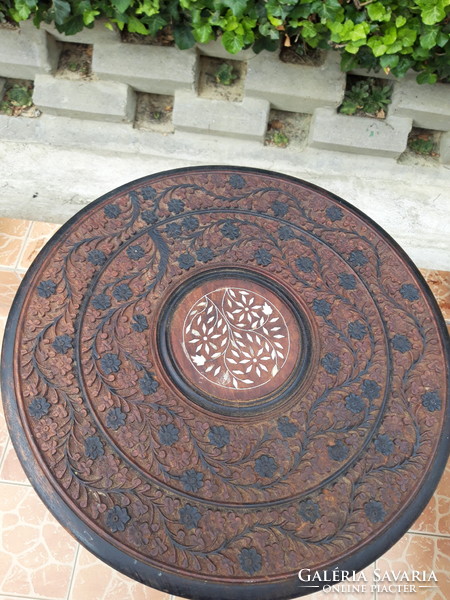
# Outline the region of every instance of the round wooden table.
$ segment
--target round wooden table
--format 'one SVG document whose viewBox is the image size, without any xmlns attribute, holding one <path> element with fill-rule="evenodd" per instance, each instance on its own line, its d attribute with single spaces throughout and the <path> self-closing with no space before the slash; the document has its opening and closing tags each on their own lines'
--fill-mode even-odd
<svg viewBox="0 0 450 600">
<path fill-rule="evenodd" d="M 2 386 L 11 437 L 26 472 L 47 507 L 82 544 L 108 564 L 141 582 L 186 598 L 229 600 L 272 600 L 296 597 L 316 591 L 333 569 L 356 571 L 371 563 L 401 537 L 426 506 L 445 466 L 449 448 L 450 414 L 448 407 L 448 336 L 436 303 L 419 273 L 396 243 L 365 215 L 332 194 L 300 180 L 270 172 L 232 167 L 199 167 L 165 172 L 132 182 L 98 199 L 70 220 L 44 248 L 25 277 L 11 311 L 5 335 Z M 312 585 L 299 580 L 300 568 L 317 574 Z"/>
</svg>

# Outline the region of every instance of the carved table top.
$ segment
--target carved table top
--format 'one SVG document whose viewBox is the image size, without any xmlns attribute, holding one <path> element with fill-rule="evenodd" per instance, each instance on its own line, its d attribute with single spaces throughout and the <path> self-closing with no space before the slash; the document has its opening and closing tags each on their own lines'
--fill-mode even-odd
<svg viewBox="0 0 450 600">
<path fill-rule="evenodd" d="M 165 172 L 130 183 L 97 200 L 69 221 L 43 250 L 23 281 L 8 322 L 4 347 L 2 384 L 11 435 L 26 472 L 50 510 L 86 547 L 119 570 L 151 586 L 191 598 L 229 600 L 291 598 L 317 590 L 301 586 L 297 574 L 300 568 L 359 570 L 374 560 L 405 532 L 431 497 L 448 455 L 449 414 L 447 395 L 448 355 L 446 331 L 432 295 L 404 252 L 373 221 L 333 194 L 299 180 L 269 172 L 228 167 L 203 167 Z"/>
</svg>

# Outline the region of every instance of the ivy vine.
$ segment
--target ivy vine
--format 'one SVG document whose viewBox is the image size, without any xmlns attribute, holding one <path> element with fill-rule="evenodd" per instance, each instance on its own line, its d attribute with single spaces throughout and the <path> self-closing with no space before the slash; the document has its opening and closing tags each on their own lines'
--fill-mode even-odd
<svg viewBox="0 0 450 600">
<path fill-rule="evenodd" d="M 195 43 L 206 43 L 219 37 L 227 51 L 233 54 L 250 47 L 257 53 L 264 49 L 276 50 L 280 44 L 293 45 L 299 44 L 326 50 L 338 50 L 341 54 L 341 66 L 344 71 L 359 67 L 377 71 L 382 70 L 402 78 L 410 68 L 418 73 L 418 83 L 450 82 L 450 0 L 195 0 L 0 0 L 0 20 L 22 21 L 31 18 L 37 27 L 41 22 L 54 23 L 58 30 L 68 35 L 74 34 L 86 27 L 91 28 L 97 19 L 106 18 L 106 26 L 111 28 L 115 25 L 120 29 L 139 34 L 155 36 L 164 28 L 170 28 L 177 46 L 181 49 L 191 48 Z"/>
</svg>

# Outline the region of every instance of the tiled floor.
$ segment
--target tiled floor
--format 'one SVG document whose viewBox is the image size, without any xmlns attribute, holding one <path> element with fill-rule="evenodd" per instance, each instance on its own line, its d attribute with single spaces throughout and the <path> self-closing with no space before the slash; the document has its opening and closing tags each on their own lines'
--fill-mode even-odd
<svg viewBox="0 0 450 600">
<path fill-rule="evenodd" d="M 30 485 L 17 459 L 8 436 L 3 415 L 0 407 L 0 600 L 26 599 L 59 600 L 177 600 L 169 595 L 138 584 L 105 565 L 78 544 L 55 520 L 46 509 Z M 365 570 L 370 588 L 375 567 L 380 570 L 434 571 L 438 579 L 437 588 L 417 588 L 417 593 L 402 593 L 398 594 L 377 592 L 332 594 L 321 592 L 311 596 L 316 600 L 354 599 L 445 600 L 450 598 L 450 462 L 439 486 L 426 509 L 406 535 L 374 565 Z M 23 275 L 41 248 L 57 229 L 58 225 L 20 220 L 0 219 L 0 341 L 2 337 L 9 308 Z M 450 273 L 422 270 L 438 301 L 450 328 Z"/>
</svg>

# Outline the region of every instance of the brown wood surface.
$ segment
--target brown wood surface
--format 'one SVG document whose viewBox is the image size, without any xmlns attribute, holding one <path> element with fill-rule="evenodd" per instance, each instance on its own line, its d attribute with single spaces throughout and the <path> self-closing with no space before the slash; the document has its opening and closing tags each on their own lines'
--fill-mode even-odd
<svg viewBox="0 0 450 600">
<path fill-rule="evenodd" d="M 298 569 L 360 569 L 372 562 L 402 535 L 428 502 L 448 456 L 450 421 L 448 405 L 448 336 L 431 293 L 408 258 L 380 228 L 344 201 L 307 183 L 273 173 L 228 167 L 205 167 L 158 174 L 115 190 L 81 212 L 56 235 L 32 266 L 21 287 L 8 324 L 4 347 L 2 385 L 11 436 L 27 473 L 51 510 L 89 549 L 129 576 L 172 593 L 205 600 L 276 600 L 310 593 L 297 578 Z"/>
</svg>

